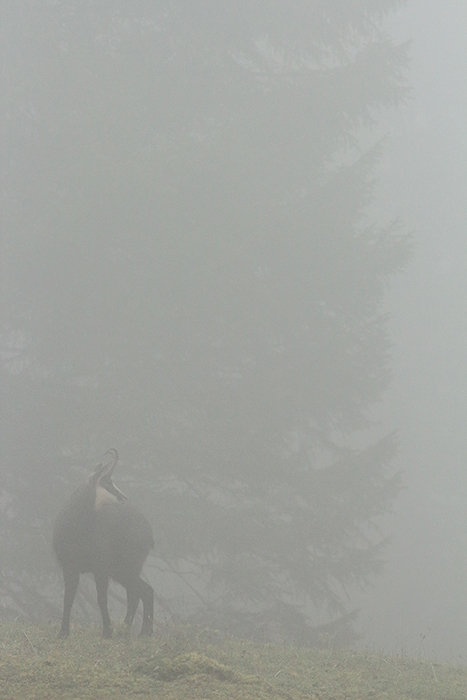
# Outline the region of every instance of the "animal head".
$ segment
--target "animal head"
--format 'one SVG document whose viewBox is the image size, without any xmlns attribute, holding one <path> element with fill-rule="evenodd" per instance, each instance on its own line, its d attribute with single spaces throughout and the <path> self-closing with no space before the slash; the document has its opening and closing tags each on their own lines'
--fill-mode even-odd
<svg viewBox="0 0 467 700">
<path fill-rule="evenodd" d="M 119 489 L 114 484 L 111 477 L 119 458 L 119 455 L 116 449 L 112 448 L 106 452 L 104 456 L 108 454 L 112 456 L 111 462 L 104 464 L 100 464 L 92 475 L 88 478 L 88 484 L 95 489 L 95 494 L 94 509 L 97 511 L 104 507 L 127 502 L 127 496 Z"/>
</svg>

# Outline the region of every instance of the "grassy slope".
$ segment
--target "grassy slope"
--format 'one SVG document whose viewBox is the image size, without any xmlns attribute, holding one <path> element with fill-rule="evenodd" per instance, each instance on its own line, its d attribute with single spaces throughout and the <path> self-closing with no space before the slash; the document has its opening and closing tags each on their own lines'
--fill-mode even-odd
<svg viewBox="0 0 467 700">
<path fill-rule="evenodd" d="M 269 644 L 259 645 L 244 641 L 224 641 L 217 644 L 209 633 L 197 633 L 184 629 L 166 629 L 150 640 L 116 637 L 112 640 L 102 640 L 97 631 L 74 629 L 70 638 L 64 641 L 56 640 L 56 628 L 16 624 L 0 625 L 0 700 L 105 700 L 129 700 L 145 698 L 172 700 L 211 698 L 215 700 L 248 700 L 268 698 L 333 700 L 467 700 L 467 669 L 421 660 L 348 651 L 324 651 Z"/>
</svg>

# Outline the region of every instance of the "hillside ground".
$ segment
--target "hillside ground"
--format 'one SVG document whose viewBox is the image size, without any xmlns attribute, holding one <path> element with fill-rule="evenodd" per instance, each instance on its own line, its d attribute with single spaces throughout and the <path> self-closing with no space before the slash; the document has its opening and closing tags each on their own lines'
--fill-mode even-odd
<svg viewBox="0 0 467 700">
<path fill-rule="evenodd" d="M 448 700 L 467 700 L 467 669 L 428 660 L 348 650 L 320 650 L 280 644 L 258 644 L 245 640 L 222 639 L 213 631 L 160 626 L 153 638 L 147 639 L 116 635 L 112 640 L 102 640 L 98 629 L 74 627 L 68 640 L 57 640 L 57 627 L 4 622 L 0 627 L 0 700 L 139 700 L 143 698 L 163 700 L 205 699 L 220 700 L 256 700 L 282 698 L 289 700 Z"/>
</svg>

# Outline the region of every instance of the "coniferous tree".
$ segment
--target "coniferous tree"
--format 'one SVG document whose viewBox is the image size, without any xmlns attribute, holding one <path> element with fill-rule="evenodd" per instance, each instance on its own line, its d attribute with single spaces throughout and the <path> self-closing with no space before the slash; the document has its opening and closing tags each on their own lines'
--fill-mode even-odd
<svg viewBox="0 0 467 700">
<path fill-rule="evenodd" d="M 392 434 L 376 442 L 362 436 L 371 426 L 371 408 L 381 399 L 390 377 L 390 346 L 382 304 L 389 280 L 406 263 L 410 245 L 396 223 L 382 226 L 368 218 L 373 176 L 382 145 L 371 133 L 381 108 L 399 105 L 407 95 L 402 73 L 407 52 L 383 34 L 384 16 L 401 4 L 393 0 L 268 2 L 221 5 L 213 0 L 205 3 L 89 3 L 75 12 L 73 2 L 48 7 L 35 3 L 36 22 L 21 18 L 32 35 L 26 67 L 14 64 L 25 93 L 16 109 L 32 103 L 25 159 L 33 170 L 31 216 L 22 213 L 14 183 L 7 218 L 13 259 L 23 240 L 23 291 L 11 301 L 12 320 L 4 325 L 8 358 L 2 375 L 13 407 L 6 418 L 12 438 L 5 449 L 6 490 L 16 502 L 9 517 L 36 522 L 40 540 L 52 503 L 71 487 L 56 480 L 62 462 L 76 464 L 115 444 L 133 465 L 157 533 L 156 556 L 161 597 L 176 575 L 186 610 L 245 630 L 271 620 L 285 632 L 309 639 L 308 624 L 324 609 L 335 619 L 345 614 L 345 589 L 368 579 L 379 567 L 380 537 L 370 528 L 396 495 L 398 482 L 389 469 L 396 443 Z M 42 577 L 50 564 L 36 563 Z M 27 177 L 17 164 L 16 181 Z M 15 571 L 27 571 L 28 557 Z"/>
</svg>

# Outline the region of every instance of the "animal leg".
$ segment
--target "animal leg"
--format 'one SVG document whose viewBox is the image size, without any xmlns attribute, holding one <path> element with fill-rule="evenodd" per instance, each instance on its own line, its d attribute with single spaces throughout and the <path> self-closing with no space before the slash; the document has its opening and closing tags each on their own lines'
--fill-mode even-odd
<svg viewBox="0 0 467 700">
<path fill-rule="evenodd" d="M 138 593 L 143 603 L 143 621 L 140 636 L 151 636 L 153 632 L 154 602 L 154 592 L 152 587 L 140 578 L 138 580 Z"/>
<path fill-rule="evenodd" d="M 108 576 L 101 574 L 95 574 L 95 579 L 97 594 L 97 598 L 102 618 L 103 625 L 102 634 L 103 638 L 112 638 L 112 627 L 110 617 L 108 612 L 107 599 L 108 584 L 109 582 Z"/>
<path fill-rule="evenodd" d="M 138 581 L 132 585 L 130 585 L 126 588 L 127 594 L 127 611 L 126 616 L 124 621 L 129 630 L 133 621 L 137 608 L 140 598 L 138 587 Z"/>
<path fill-rule="evenodd" d="M 76 593 L 79 581 L 79 572 L 74 570 L 64 569 L 63 573 L 65 586 L 63 613 L 61 628 L 59 634 L 59 638 L 64 638 L 68 637 L 70 630 L 70 622 L 71 610 Z"/>
</svg>

